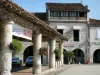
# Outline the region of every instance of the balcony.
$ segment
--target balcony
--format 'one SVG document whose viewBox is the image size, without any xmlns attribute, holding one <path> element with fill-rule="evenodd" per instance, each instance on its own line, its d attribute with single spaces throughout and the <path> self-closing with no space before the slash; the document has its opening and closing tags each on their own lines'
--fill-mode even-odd
<svg viewBox="0 0 100 75">
<path fill-rule="evenodd" d="M 50 16 L 49 21 L 87 21 L 87 18 L 85 17 L 51 17 Z"/>
</svg>

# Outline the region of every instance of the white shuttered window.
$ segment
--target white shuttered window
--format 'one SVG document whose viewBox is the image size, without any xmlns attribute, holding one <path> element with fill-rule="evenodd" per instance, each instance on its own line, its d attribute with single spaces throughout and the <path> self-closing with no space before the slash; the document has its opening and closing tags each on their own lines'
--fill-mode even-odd
<svg viewBox="0 0 100 75">
<path fill-rule="evenodd" d="M 96 39 L 100 39 L 100 28 L 96 28 L 96 33 L 95 37 Z"/>
</svg>

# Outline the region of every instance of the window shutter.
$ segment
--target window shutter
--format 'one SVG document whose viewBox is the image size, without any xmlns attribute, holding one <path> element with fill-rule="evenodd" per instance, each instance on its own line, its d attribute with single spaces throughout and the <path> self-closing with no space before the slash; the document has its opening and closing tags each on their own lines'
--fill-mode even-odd
<svg viewBox="0 0 100 75">
<path fill-rule="evenodd" d="M 96 34 L 95 38 L 98 39 L 100 39 L 100 28 L 97 28 L 96 30 Z"/>
</svg>

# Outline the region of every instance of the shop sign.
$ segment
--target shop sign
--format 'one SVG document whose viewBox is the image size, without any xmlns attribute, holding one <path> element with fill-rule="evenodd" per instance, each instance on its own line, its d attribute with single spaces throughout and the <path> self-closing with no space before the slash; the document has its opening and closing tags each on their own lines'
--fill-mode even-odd
<svg viewBox="0 0 100 75">
<path fill-rule="evenodd" d="M 16 24 L 13 26 L 13 35 L 16 36 L 21 37 L 27 39 L 32 40 L 32 30 L 22 27 Z"/>
<path fill-rule="evenodd" d="M 100 45 L 100 42 L 92 42 L 91 45 Z"/>
<path fill-rule="evenodd" d="M 65 41 L 63 45 L 65 47 L 74 47 L 76 45 L 72 42 Z"/>
</svg>

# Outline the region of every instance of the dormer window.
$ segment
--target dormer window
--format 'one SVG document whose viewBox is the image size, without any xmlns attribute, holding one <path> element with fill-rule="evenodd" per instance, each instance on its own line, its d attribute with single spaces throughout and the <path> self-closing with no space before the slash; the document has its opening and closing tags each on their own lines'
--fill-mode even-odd
<svg viewBox="0 0 100 75">
<path fill-rule="evenodd" d="M 76 14 L 78 13 L 74 12 L 69 12 L 69 16 L 72 17 L 76 17 L 77 15 Z"/>
<path fill-rule="evenodd" d="M 87 13 L 86 12 L 82 12 L 72 11 L 50 11 L 50 17 L 87 17 Z"/>
<path fill-rule="evenodd" d="M 57 16 L 59 17 L 60 16 L 60 12 L 57 12 Z"/>
<path fill-rule="evenodd" d="M 68 17 L 68 12 L 66 11 L 67 12 L 63 11 L 61 13 L 61 17 Z"/>
<path fill-rule="evenodd" d="M 50 16 L 53 17 L 68 17 L 68 12 L 66 11 L 50 11 Z"/>
<path fill-rule="evenodd" d="M 57 16 L 57 12 L 56 11 L 52 11 L 51 13 L 50 11 L 50 16 L 56 17 Z"/>
<path fill-rule="evenodd" d="M 81 3 L 46 3 L 46 7 L 48 11 L 49 10 L 50 11 L 50 15 L 47 17 L 50 17 L 50 19 L 54 19 L 59 20 L 59 19 L 64 20 L 62 19 L 71 20 L 87 20 L 87 16 L 88 18 L 87 14 L 90 10 L 86 7 L 88 6 L 85 6 Z M 49 12 L 48 13 L 49 15 Z M 54 14 L 53 15 L 53 13 L 54 13 Z"/>
<path fill-rule="evenodd" d="M 79 12 L 79 17 L 84 17 L 84 12 Z"/>
</svg>

